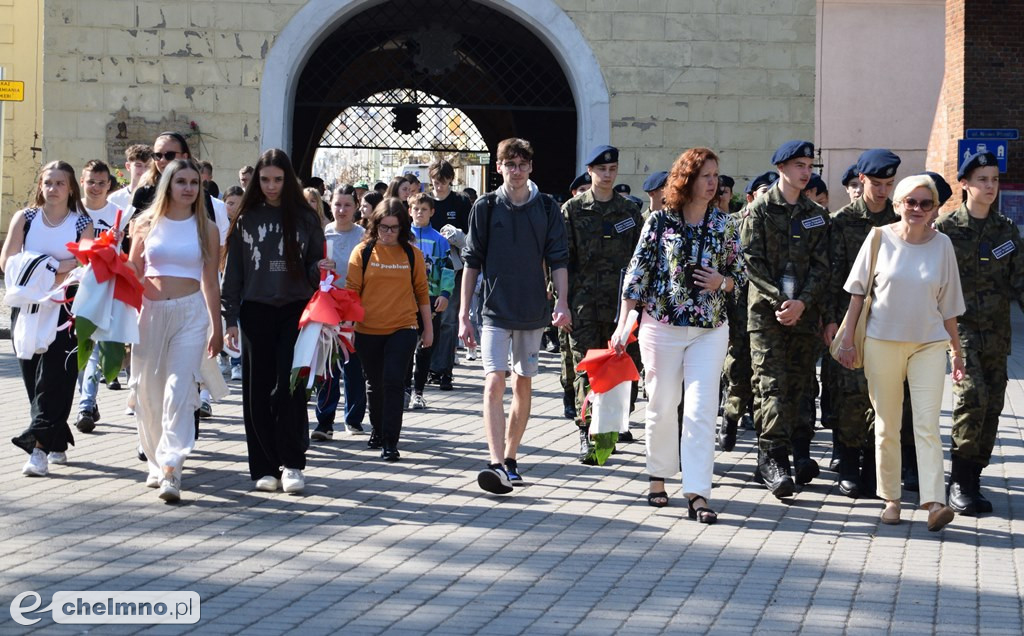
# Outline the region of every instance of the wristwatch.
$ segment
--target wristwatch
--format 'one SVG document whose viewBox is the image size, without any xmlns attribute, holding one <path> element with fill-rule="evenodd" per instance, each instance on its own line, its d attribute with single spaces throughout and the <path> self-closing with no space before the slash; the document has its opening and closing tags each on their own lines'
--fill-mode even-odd
<svg viewBox="0 0 1024 636">
<path fill-rule="evenodd" d="M 728 277 L 723 277 L 723 279 L 719 287 L 719 291 L 725 292 L 726 290 L 727 283 Z"/>
</svg>

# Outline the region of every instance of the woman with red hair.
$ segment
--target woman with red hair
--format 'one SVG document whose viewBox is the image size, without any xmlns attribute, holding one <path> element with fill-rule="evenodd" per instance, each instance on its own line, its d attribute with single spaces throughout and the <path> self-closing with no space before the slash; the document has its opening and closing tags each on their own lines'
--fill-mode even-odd
<svg viewBox="0 0 1024 636">
<path fill-rule="evenodd" d="M 717 514 L 708 507 L 713 469 L 714 440 L 720 376 L 728 344 L 726 297 L 746 280 L 737 226 L 729 214 L 714 207 L 719 177 L 717 156 L 708 148 L 693 148 L 683 153 L 674 163 L 665 188 L 666 206 L 648 217 L 624 279 L 619 325 L 611 340 L 618 342 L 626 327 L 627 315 L 635 307 L 641 312 L 639 340 L 649 401 L 646 416 L 647 467 L 651 484 L 647 503 L 658 508 L 669 504 L 663 481 L 682 470 L 682 490 L 688 501 L 689 517 L 707 525 L 717 521 Z M 677 410 L 682 396 L 684 405 L 682 422 L 678 421 Z"/>
</svg>

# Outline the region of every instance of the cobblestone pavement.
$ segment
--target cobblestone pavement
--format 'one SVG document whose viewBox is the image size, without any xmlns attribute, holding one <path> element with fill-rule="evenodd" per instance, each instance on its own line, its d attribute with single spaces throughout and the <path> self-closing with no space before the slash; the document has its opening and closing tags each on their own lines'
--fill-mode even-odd
<svg viewBox="0 0 1024 636">
<path fill-rule="evenodd" d="M 455 392 L 428 391 L 429 410 L 406 412 L 401 463 L 384 464 L 360 434 L 311 445 L 304 495 L 254 493 L 247 474 L 238 384 L 204 424 L 196 451 L 185 466 L 183 502 L 167 506 L 143 485 L 145 471 L 135 455 L 135 423 L 123 413 L 126 392 L 100 388 L 101 423 L 92 435 L 79 434 L 68 465 L 52 467 L 50 478 L 22 477 L 23 453 L 4 440 L 0 448 L 0 633 L 95 633 L 324 634 L 503 634 L 804 633 L 808 634 L 1021 633 L 1024 586 L 1024 426 L 1024 320 L 1018 315 L 1009 395 L 992 466 L 983 474 L 983 485 L 997 512 L 981 518 L 959 517 L 940 534 L 928 533 L 912 494 L 905 496 L 903 525 L 879 525 L 880 502 L 841 497 L 827 471 L 785 505 L 748 480 L 755 463 L 751 432 L 743 433 L 735 451 L 716 455 L 713 505 L 722 516 L 714 527 L 690 522 L 677 484 L 669 484 L 672 506 L 658 510 L 647 506 L 642 442 L 629 444 L 604 467 L 583 467 L 574 461 L 575 428 L 562 418 L 556 357 L 544 353 L 531 421 L 519 460 L 529 485 L 504 499 L 480 492 L 474 479 L 486 456 L 480 420 L 481 383 L 479 361 L 458 366 Z M 47 613 L 31 628 L 12 622 L 7 605 L 21 592 L 35 590 L 47 605 L 55 590 L 193 590 L 201 595 L 201 621 L 194 626 L 56 625 Z M 6 441 L 26 424 L 29 409 L 9 340 L 0 343 L 0 432 Z M 813 442 L 814 455 L 826 465 L 831 434 L 822 430 Z M 947 389 L 942 425 L 948 437 L 950 395 Z M 642 440 L 642 403 L 633 430 Z"/>
</svg>

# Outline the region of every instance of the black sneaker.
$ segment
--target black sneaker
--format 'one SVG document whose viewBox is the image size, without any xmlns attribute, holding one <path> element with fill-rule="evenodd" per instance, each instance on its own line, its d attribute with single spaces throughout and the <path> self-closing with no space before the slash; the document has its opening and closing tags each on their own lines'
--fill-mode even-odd
<svg viewBox="0 0 1024 636">
<path fill-rule="evenodd" d="M 364 429 L 361 423 L 355 423 L 353 424 L 346 424 L 346 428 L 349 433 L 363 433 Z"/>
<path fill-rule="evenodd" d="M 513 491 L 513 487 L 508 475 L 501 464 L 489 464 L 485 469 L 480 471 L 477 478 L 479 486 L 485 491 L 495 494 L 508 494 Z"/>
<path fill-rule="evenodd" d="M 314 441 L 328 441 L 333 440 L 333 428 L 321 425 L 318 425 L 310 435 L 310 439 Z"/>
<path fill-rule="evenodd" d="M 83 433 L 90 433 L 95 429 L 97 412 L 95 408 L 90 411 L 81 411 L 75 424 L 76 428 Z"/>
<path fill-rule="evenodd" d="M 453 381 L 452 376 L 448 374 L 445 374 L 440 377 L 439 384 L 439 389 L 442 391 L 453 391 Z"/>
<path fill-rule="evenodd" d="M 618 441 L 624 443 L 630 443 L 636 440 L 635 439 L 631 431 L 628 430 L 624 432 L 620 432 L 618 437 Z"/>
<path fill-rule="evenodd" d="M 510 483 L 515 487 L 521 487 L 525 485 L 524 481 L 518 467 L 517 460 L 509 458 L 504 459 L 504 466 Z"/>
<path fill-rule="evenodd" d="M 114 380 L 109 383 L 108 384 L 108 389 L 113 390 L 121 390 L 122 388 L 121 384 L 117 378 L 114 379 Z"/>
</svg>

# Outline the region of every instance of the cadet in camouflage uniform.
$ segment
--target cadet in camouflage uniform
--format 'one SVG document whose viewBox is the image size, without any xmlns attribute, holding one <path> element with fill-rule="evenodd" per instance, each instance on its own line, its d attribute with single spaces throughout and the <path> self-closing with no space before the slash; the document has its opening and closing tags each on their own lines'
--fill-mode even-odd
<svg viewBox="0 0 1024 636">
<path fill-rule="evenodd" d="M 745 282 L 728 297 L 729 344 L 723 368 L 722 386 L 724 394 L 721 423 L 718 432 L 718 442 L 721 449 L 727 452 L 734 450 L 737 434 L 738 424 L 752 412 L 754 397 L 751 383 L 752 375 L 750 356 L 750 342 L 747 330 L 747 286 Z M 774 172 L 766 172 L 754 178 L 747 186 L 745 192 L 751 201 L 760 192 L 766 191 L 779 176 Z M 749 202 L 743 209 L 731 215 L 740 229 L 748 215 Z"/>
<path fill-rule="evenodd" d="M 843 288 L 858 253 L 872 229 L 899 221 L 890 198 L 901 159 L 887 149 L 873 149 L 863 152 L 856 165 L 857 178 L 863 183 L 862 196 L 836 212 L 832 220 L 829 246 L 832 269 L 828 315 L 824 318 L 826 342 L 831 342 L 849 306 L 850 296 Z M 855 499 L 863 495 L 874 497 L 875 472 L 873 428 L 874 412 L 869 398 L 867 382 L 863 369 L 848 369 L 837 364 L 831 370 L 836 384 L 835 393 L 837 412 L 834 430 L 835 443 L 840 446 L 839 489 L 842 494 Z"/>
<path fill-rule="evenodd" d="M 664 205 L 664 189 L 668 176 L 668 172 L 664 171 L 659 171 L 651 174 L 646 178 L 642 186 L 643 190 L 649 196 L 649 203 L 642 213 L 643 220 L 646 221 L 651 212 L 663 209 Z"/>
<path fill-rule="evenodd" d="M 587 160 L 587 170 L 592 180 L 592 188 L 574 197 L 563 205 L 562 211 L 566 224 L 569 247 L 569 304 L 572 314 L 572 328 L 569 334 L 569 344 L 575 368 L 590 349 L 604 349 L 616 327 L 615 321 L 619 303 L 619 288 L 622 271 L 629 263 L 639 238 L 643 223 L 638 205 L 613 191 L 618 165 L 618 150 L 610 146 L 599 146 Z M 577 424 L 580 431 L 580 461 L 585 464 L 596 463 L 589 434 L 589 412 L 584 420 L 582 404 L 590 388 L 586 373 L 577 373 L 575 377 Z M 639 365 L 639 349 L 634 342 L 627 350 Z"/>
<path fill-rule="evenodd" d="M 948 503 L 958 514 L 973 515 L 992 511 L 991 502 L 980 492 L 980 473 L 990 460 L 997 434 L 999 418 L 1004 405 L 1007 376 L 1007 360 L 1011 346 L 1010 303 L 1016 300 L 1024 309 L 1024 254 L 1019 233 L 1013 222 L 992 208 L 997 196 L 999 175 L 996 157 L 988 152 L 970 155 L 960 167 L 957 177 L 966 194 L 966 200 L 957 211 L 943 215 L 935 227 L 950 238 L 956 254 L 967 311 L 958 320 L 958 331 L 965 360 L 966 378 L 953 385 L 952 464 Z"/>
<path fill-rule="evenodd" d="M 559 330 L 558 337 L 561 364 L 560 383 L 563 389 L 563 414 L 566 419 L 576 420 L 577 415 L 575 395 L 575 371 L 571 349 L 569 345 L 569 336 L 567 330 Z M 589 173 L 585 171 L 574 179 L 570 186 L 570 192 L 573 197 L 592 188 L 592 180 Z"/>
<path fill-rule="evenodd" d="M 759 431 L 757 476 L 776 497 L 790 497 L 795 491 L 788 452 L 792 449 L 797 483 L 806 484 L 819 474 L 819 467 L 810 457 L 810 443 L 814 427 L 801 416 L 801 402 L 809 390 L 809 379 L 818 349 L 819 323 L 827 299 L 829 279 L 827 222 L 825 210 L 801 194 L 810 177 L 814 152 L 813 143 L 805 141 L 791 141 L 782 145 L 771 158 L 780 173 L 780 180 L 749 206 L 749 214 L 741 228 L 741 239 L 747 259 L 748 285 L 748 326 L 756 401 L 755 424 Z"/>
</svg>

